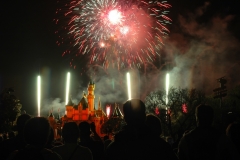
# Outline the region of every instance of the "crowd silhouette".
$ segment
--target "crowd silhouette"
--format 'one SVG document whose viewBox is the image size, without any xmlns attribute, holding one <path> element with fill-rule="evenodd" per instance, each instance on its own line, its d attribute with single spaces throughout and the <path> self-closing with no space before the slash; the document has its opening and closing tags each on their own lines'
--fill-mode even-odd
<svg viewBox="0 0 240 160">
<path fill-rule="evenodd" d="M 48 119 L 41 117 L 32 117 L 27 114 L 23 114 L 18 117 L 16 125 L 17 129 L 17 133 L 13 132 L 0 136 L 0 143 L 1 159 L 16 160 L 20 159 L 28 160 L 33 159 L 40 160 L 56 160 L 60 159 L 67 160 L 78 160 L 76 159 L 90 160 L 155 160 L 159 159 L 164 160 L 210 160 L 218 159 L 223 160 L 240 160 L 240 124 L 236 121 L 239 120 L 230 113 L 226 119 L 224 126 L 220 130 L 213 127 L 214 111 L 210 105 L 201 104 L 195 109 L 196 125 L 194 129 L 187 131 L 179 131 L 178 137 L 175 141 L 168 143 L 171 139 L 167 141 L 161 137 L 163 129 L 161 125 L 161 121 L 156 115 L 150 114 L 146 114 L 146 108 L 144 103 L 138 99 L 132 99 L 125 102 L 123 106 L 124 119 L 126 123 L 122 130 L 115 134 L 110 138 L 108 135 L 101 137 L 97 134 L 95 124 L 84 121 L 78 124 L 74 122 L 69 122 L 65 123 L 62 129 L 62 135 L 61 139 L 54 139 L 54 132 L 49 123 Z"/>
</svg>

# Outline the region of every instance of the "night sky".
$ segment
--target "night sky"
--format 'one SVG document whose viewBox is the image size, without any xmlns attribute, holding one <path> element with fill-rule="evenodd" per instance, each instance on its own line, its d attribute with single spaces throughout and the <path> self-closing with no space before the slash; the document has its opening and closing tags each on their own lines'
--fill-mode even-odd
<svg viewBox="0 0 240 160">
<path fill-rule="evenodd" d="M 17 2 L 4 0 L 0 2 L 0 13 L 1 19 L 0 34 L 1 38 L 0 63 L 0 88 L 1 90 L 7 87 L 13 87 L 15 91 L 15 95 L 20 99 L 24 110 L 31 114 L 36 114 L 36 78 L 39 73 L 43 76 L 43 97 L 45 105 L 57 103 L 61 105 L 65 95 L 65 77 L 67 71 L 71 71 L 74 81 L 72 81 L 71 87 L 73 98 L 79 98 L 89 78 L 81 76 L 81 70 L 74 70 L 69 67 L 69 59 L 62 56 L 62 52 L 67 49 L 62 46 L 60 47 L 56 45 L 57 37 L 54 32 L 61 27 L 52 22 L 56 16 L 55 12 L 58 7 L 56 0 L 44 0 L 40 1 L 24 0 Z M 169 37 L 165 42 L 165 48 L 163 52 L 164 61 L 168 60 L 172 62 L 171 73 L 180 78 L 172 82 L 177 86 L 190 87 L 197 87 L 213 86 L 205 91 L 210 93 L 217 83 L 216 79 L 222 76 L 226 76 L 230 87 L 240 84 L 240 21 L 239 0 L 214 0 L 206 1 L 200 0 L 196 1 L 188 0 L 170 0 L 168 1 L 172 6 L 169 16 L 173 21 L 168 27 L 170 31 Z M 154 86 L 148 87 L 140 87 L 144 90 L 140 96 L 142 99 Z M 107 80 L 99 78 L 97 82 L 99 87 L 104 85 Z M 149 82 L 146 79 L 145 83 L 151 83 L 159 80 L 157 78 Z M 113 93 L 122 98 L 122 93 Z M 79 64 L 78 68 L 86 67 Z M 105 97 L 111 95 L 105 94 Z M 152 77 L 149 72 L 148 76 Z M 191 71 L 191 76 L 188 75 Z"/>
</svg>

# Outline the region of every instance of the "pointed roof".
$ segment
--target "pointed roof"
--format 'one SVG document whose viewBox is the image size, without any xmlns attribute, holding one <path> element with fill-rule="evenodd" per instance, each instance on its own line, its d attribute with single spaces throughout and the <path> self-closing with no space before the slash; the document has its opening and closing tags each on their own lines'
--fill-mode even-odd
<svg viewBox="0 0 240 160">
<path fill-rule="evenodd" d="M 60 109 L 58 107 L 58 111 L 57 120 L 60 120 L 61 118 L 60 113 Z"/>
<path fill-rule="evenodd" d="M 88 102 L 85 96 L 83 96 L 79 103 L 80 104 L 82 105 L 83 110 L 87 108 L 88 108 Z"/>
<path fill-rule="evenodd" d="M 60 113 L 58 113 L 57 118 L 57 120 L 60 120 L 61 118 Z"/>
<path fill-rule="evenodd" d="M 49 116 L 49 117 L 53 117 L 54 119 L 54 114 L 53 116 L 52 111 Z"/>
<path fill-rule="evenodd" d="M 72 98 L 70 97 L 68 102 L 67 105 L 68 106 L 73 106 L 75 104 L 72 102 Z"/>
<path fill-rule="evenodd" d="M 106 113 L 102 110 L 102 113 L 104 117 L 106 117 Z"/>
<path fill-rule="evenodd" d="M 120 109 L 118 105 L 115 105 L 115 108 L 113 112 L 112 117 L 123 117 L 123 114 L 122 114 Z"/>
<path fill-rule="evenodd" d="M 94 81 L 92 80 L 90 80 L 89 85 L 95 85 Z"/>
</svg>

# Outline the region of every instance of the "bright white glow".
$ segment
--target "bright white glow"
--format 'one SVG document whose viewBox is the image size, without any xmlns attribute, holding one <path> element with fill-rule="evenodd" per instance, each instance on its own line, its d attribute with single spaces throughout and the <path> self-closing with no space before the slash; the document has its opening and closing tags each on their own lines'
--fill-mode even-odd
<svg viewBox="0 0 240 160">
<path fill-rule="evenodd" d="M 100 45 L 101 47 L 105 47 L 105 43 L 101 42 Z"/>
<path fill-rule="evenodd" d="M 37 94 L 38 108 L 38 117 L 40 117 L 40 107 L 41 103 L 40 105 L 41 99 L 41 78 L 39 75 L 37 78 Z"/>
<path fill-rule="evenodd" d="M 69 99 L 69 94 L 70 80 L 70 74 L 68 71 L 67 76 L 66 89 L 66 102 L 65 102 L 66 104 L 66 106 L 69 100 L 68 97 Z"/>
<path fill-rule="evenodd" d="M 129 29 L 127 26 L 123 26 L 125 27 L 120 28 L 120 32 L 125 35 L 126 34 L 128 33 Z"/>
<path fill-rule="evenodd" d="M 107 116 L 108 118 L 110 114 L 110 109 L 111 107 L 110 106 L 106 106 L 106 110 Z"/>
<path fill-rule="evenodd" d="M 119 12 L 119 11 L 115 9 L 116 10 L 111 10 L 108 15 L 108 18 L 111 23 L 114 24 L 120 23 L 122 16 L 121 17 L 121 12 Z"/>
<path fill-rule="evenodd" d="M 127 72 L 127 83 L 128 93 L 129 101 L 131 98 L 131 87 L 130 74 L 131 73 Z"/>
<path fill-rule="evenodd" d="M 167 73 L 166 76 L 166 106 L 168 103 L 168 99 L 169 85 L 169 73 Z"/>
</svg>

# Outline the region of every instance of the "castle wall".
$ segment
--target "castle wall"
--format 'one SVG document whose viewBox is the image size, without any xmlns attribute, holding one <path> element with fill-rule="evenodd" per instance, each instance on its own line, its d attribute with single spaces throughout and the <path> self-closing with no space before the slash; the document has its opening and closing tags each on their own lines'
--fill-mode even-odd
<svg viewBox="0 0 240 160">
<path fill-rule="evenodd" d="M 87 98 L 88 108 L 87 108 L 83 110 L 83 107 L 81 103 L 79 103 L 77 110 L 72 107 L 74 106 L 70 106 L 66 105 L 66 116 L 64 117 L 62 117 L 62 127 L 64 124 L 65 123 L 74 121 L 78 124 L 83 121 L 88 121 L 89 123 L 94 122 L 96 127 L 96 132 L 100 135 L 98 136 L 103 136 L 100 131 L 102 123 L 104 122 L 104 116 L 102 113 L 101 107 L 97 110 L 95 110 L 94 105 L 95 96 L 94 95 L 95 85 L 92 83 L 91 82 L 88 86 L 88 94 L 86 98 Z"/>
<path fill-rule="evenodd" d="M 72 118 L 73 114 L 73 106 L 66 106 L 67 116 L 68 118 Z"/>
</svg>

